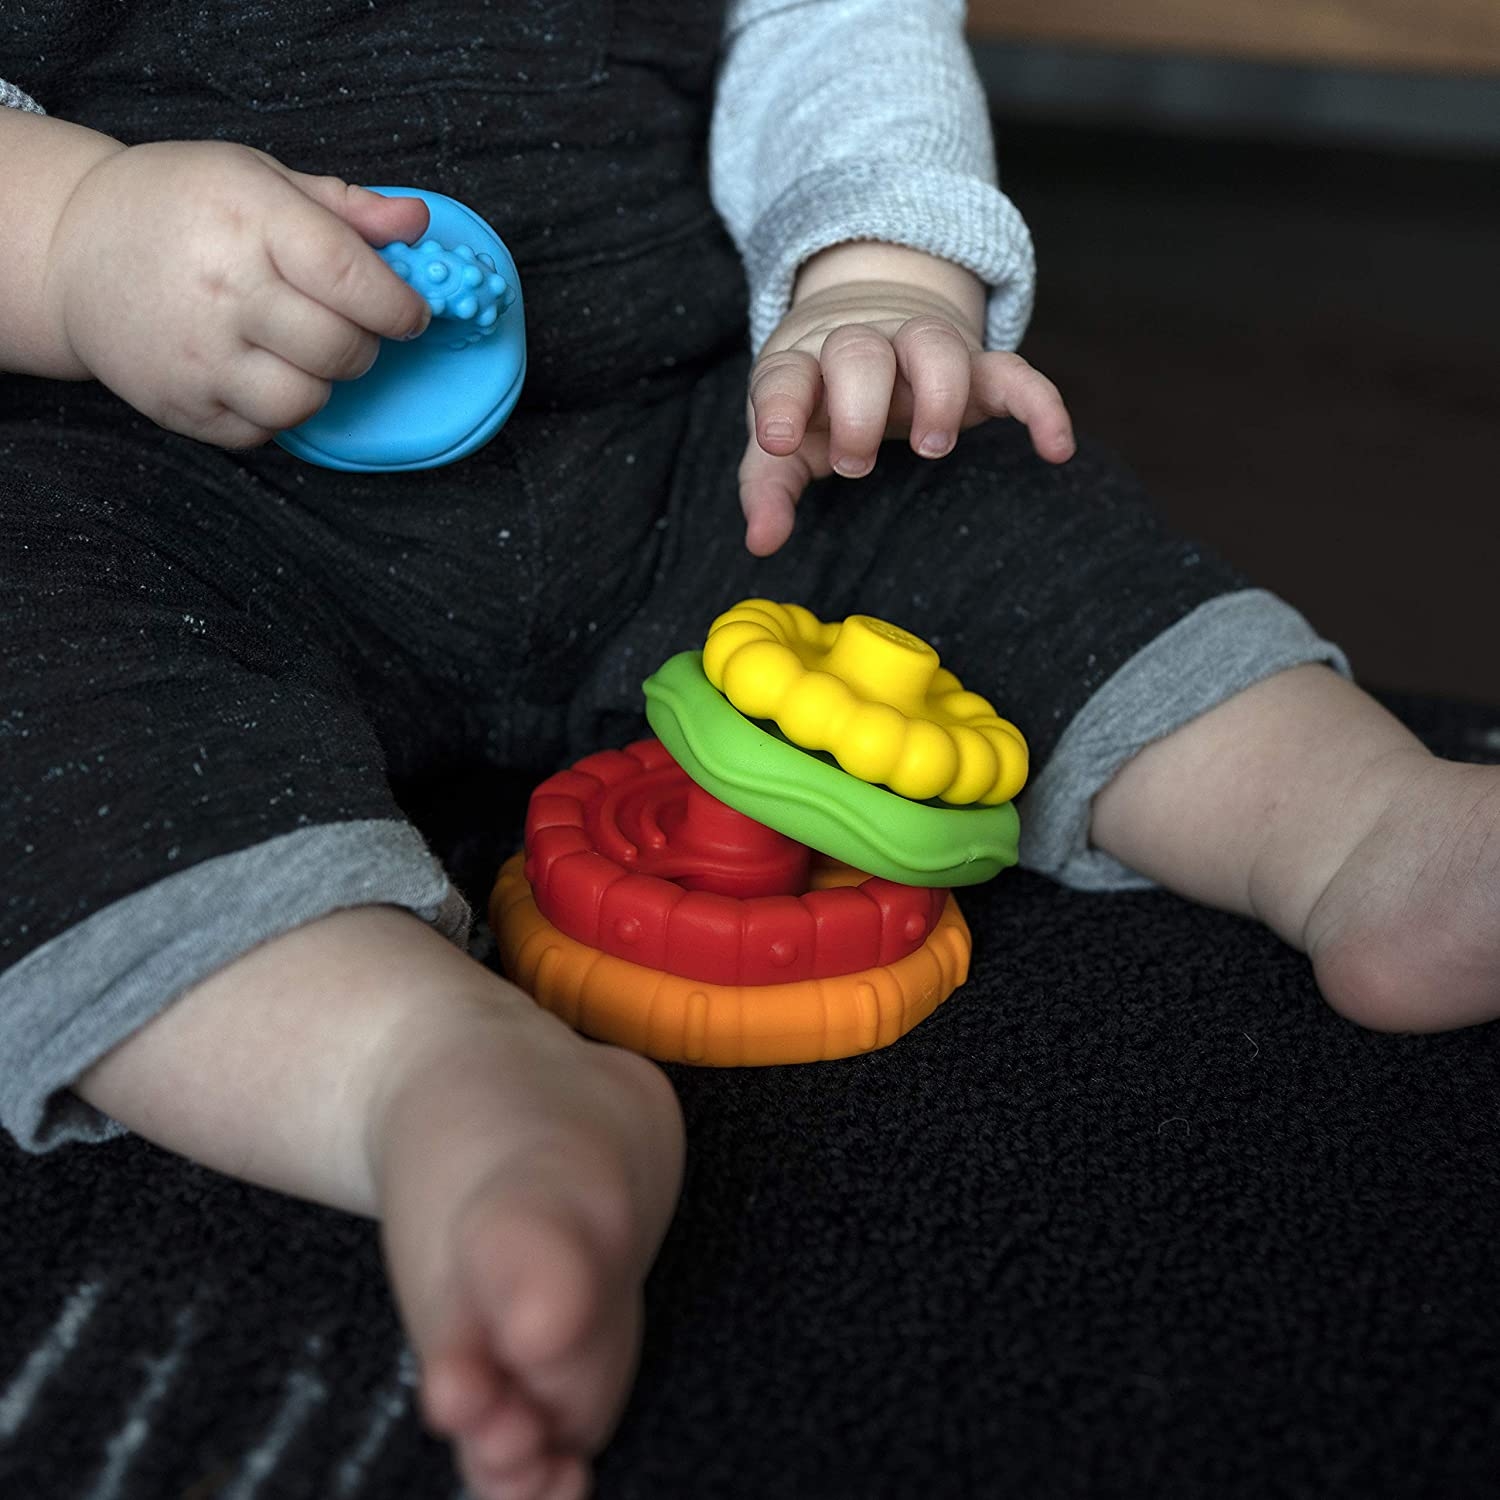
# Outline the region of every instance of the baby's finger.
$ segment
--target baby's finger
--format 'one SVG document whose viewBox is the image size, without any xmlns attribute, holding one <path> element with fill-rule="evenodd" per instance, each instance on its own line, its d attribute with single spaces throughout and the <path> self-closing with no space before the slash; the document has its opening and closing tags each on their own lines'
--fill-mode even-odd
<svg viewBox="0 0 1500 1500">
<path fill-rule="evenodd" d="M 919 455 L 936 458 L 947 453 L 954 445 L 968 405 L 973 351 L 950 322 L 935 316 L 925 315 L 909 319 L 896 333 L 893 343 L 899 369 L 911 391 L 910 444 Z"/>
<path fill-rule="evenodd" d="M 246 313 L 241 330 L 245 340 L 315 377 L 326 380 L 355 379 L 369 370 L 378 354 L 380 339 L 328 308 L 299 294 L 284 282 L 271 283 Z"/>
<path fill-rule="evenodd" d="M 762 356 L 754 367 L 749 382 L 750 423 L 754 438 L 768 454 L 785 455 L 794 452 L 803 440 L 807 425 L 822 396 L 823 386 L 822 373 L 816 357 L 789 349 Z"/>
<path fill-rule="evenodd" d="M 268 250 L 277 273 L 296 290 L 370 332 L 395 339 L 410 338 L 424 330 L 431 316 L 425 300 L 391 271 L 355 229 L 300 192 L 288 197 L 286 211 L 278 217 L 268 237 Z"/>
<path fill-rule="evenodd" d="M 871 469 L 888 426 L 897 369 L 896 355 L 888 338 L 868 325 L 848 324 L 834 330 L 823 342 L 821 356 L 829 430 L 829 452 L 833 470 L 846 477 L 860 477 Z"/>
<path fill-rule="evenodd" d="M 251 423 L 218 402 L 204 401 L 200 395 L 190 407 L 171 403 L 148 413 L 162 427 L 214 446 L 232 450 L 250 449 L 266 443 L 273 435 L 271 430 Z"/>
<path fill-rule="evenodd" d="M 739 467 L 739 497 L 746 524 L 745 546 L 754 556 L 770 556 L 788 540 L 794 526 L 796 505 L 814 472 L 807 450 L 812 445 L 823 446 L 822 434 L 814 434 L 795 452 L 787 456 L 767 454 L 753 435 L 749 440 Z"/>
<path fill-rule="evenodd" d="M 972 395 L 988 415 L 1012 416 L 1028 427 L 1036 453 L 1051 462 L 1060 463 L 1071 457 L 1076 448 L 1071 421 L 1060 393 L 1054 383 L 1014 353 L 992 351 L 979 355 L 973 362 Z"/>
<path fill-rule="evenodd" d="M 293 174 L 296 185 L 353 227 L 369 243 L 377 246 L 396 241 L 416 244 L 426 231 L 430 218 L 427 206 L 420 198 L 391 196 L 346 183 L 337 177 L 310 177 L 303 174 Z"/>
<path fill-rule="evenodd" d="M 228 409 L 255 427 L 274 433 L 297 425 L 322 409 L 329 397 L 331 385 L 263 349 L 251 347 L 236 358 L 216 394 Z"/>
<path fill-rule="evenodd" d="M 302 192 L 349 224 L 370 244 L 378 246 L 397 240 L 413 243 L 426 231 L 430 217 L 426 204 L 419 198 L 378 193 L 330 175 L 316 176 L 295 171 L 267 156 L 268 161 Z"/>
</svg>

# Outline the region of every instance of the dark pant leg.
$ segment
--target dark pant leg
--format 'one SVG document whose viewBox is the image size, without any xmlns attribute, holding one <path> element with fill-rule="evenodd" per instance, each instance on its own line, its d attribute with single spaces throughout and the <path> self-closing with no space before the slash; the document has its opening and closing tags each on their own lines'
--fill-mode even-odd
<svg viewBox="0 0 1500 1500">
<path fill-rule="evenodd" d="M 275 547 L 276 516 L 236 512 L 203 478 L 218 456 L 179 442 L 13 420 L 0 429 L 0 481 L 7 521 L 0 535 L 0 648 L 5 688 L 0 779 L 0 855 L 7 873 L 0 923 L 0 1120 L 25 1143 L 40 1144 L 62 1132 L 96 1133 L 100 1123 L 60 1091 L 85 1067 L 189 986 L 261 940 L 341 906 L 381 901 L 404 905 L 457 934 L 467 915 L 387 790 L 384 749 L 342 663 L 325 643 L 332 626 L 286 550 Z"/>
</svg>

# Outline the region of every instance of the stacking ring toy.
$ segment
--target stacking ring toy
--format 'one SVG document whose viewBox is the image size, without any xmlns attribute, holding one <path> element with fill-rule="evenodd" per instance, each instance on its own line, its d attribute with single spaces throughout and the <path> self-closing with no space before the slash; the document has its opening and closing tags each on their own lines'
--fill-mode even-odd
<svg viewBox="0 0 1500 1500">
<path fill-rule="evenodd" d="M 467 456 L 494 437 L 514 409 L 523 384 L 526 361 L 523 307 L 515 262 L 495 231 L 469 208 L 444 195 L 416 188 L 372 188 L 385 196 L 418 197 L 429 207 L 429 232 L 417 246 L 395 243 L 378 252 L 397 275 L 410 282 L 427 300 L 433 316 L 425 332 L 414 341 L 382 340 L 374 365 L 358 379 L 335 383 L 326 406 L 298 426 L 277 434 L 276 442 L 297 456 L 324 467 L 361 472 L 414 470 L 445 465 Z"/>
<path fill-rule="evenodd" d="M 747 719 L 713 688 L 702 669 L 700 652 L 679 652 L 646 680 L 647 717 L 652 729 L 696 783 L 749 817 L 849 865 L 904 884 L 950 887 L 981 883 L 1017 861 L 1019 821 L 1012 803 L 978 807 L 941 807 L 912 801 L 855 777 L 776 736 Z"/>
<path fill-rule="evenodd" d="M 1019 731 L 939 664 L 938 654 L 926 641 L 881 620 L 858 614 L 828 625 L 800 606 L 750 598 L 718 617 L 711 627 L 703 651 L 703 669 L 709 681 L 746 717 L 773 721 L 790 742 L 804 749 L 829 752 L 843 769 L 862 781 L 887 785 L 900 796 L 920 800 L 936 798 L 955 805 L 1007 803 L 1023 786 L 1028 770 L 1027 746 Z"/>
<path fill-rule="evenodd" d="M 1024 781 L 1027 751 L 1021 735 L 941 667 L 930 644 L 866 615 L 827 627 L 801 607 L 750 599 L 715 620 L 705 650 L 674 655 L 643 683 L 648 721 L 659 737 L 588 756 L 539 784 L 528 807 L 524 850 L 504 865 L 490 899 L 490 918 L 504 971 L 547 1009 L 583 1033 L 663 1060 L 731 1066 L 831 1060 L 890 1044 L 926 1017 L 967 977 L 971 937 L 947 886 L 976 884 L 1017 861 L 1018 817 L 1006 794 Z"/>
</svg>

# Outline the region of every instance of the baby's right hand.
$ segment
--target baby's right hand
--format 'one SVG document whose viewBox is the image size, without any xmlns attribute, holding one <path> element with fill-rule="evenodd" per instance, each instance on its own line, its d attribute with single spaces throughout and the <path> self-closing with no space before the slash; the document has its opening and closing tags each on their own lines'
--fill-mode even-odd
<svg viewBox="0 0 1500 1500">
<path fill-rule="evenodd" d="M 380 336 L 405 339 L 423 331 L 430 317 L 426 303 L 376 256 L 370 246 L 418 238 L 428 223 L 426 207 L 419 199 L 387 199 L 334 178 L 303 175 L 252 149 L 223 142 L 150 143 L 116 152 L 95 165 L 79 183 L 57 223 L 47 275 L 46 297 L 77 361 L 92 375 L 161 426 L 224 447 L 250 447 L 314 414 L 327 401 L 331 381 L 362 375 L 375 360 Z"/>
</svg>

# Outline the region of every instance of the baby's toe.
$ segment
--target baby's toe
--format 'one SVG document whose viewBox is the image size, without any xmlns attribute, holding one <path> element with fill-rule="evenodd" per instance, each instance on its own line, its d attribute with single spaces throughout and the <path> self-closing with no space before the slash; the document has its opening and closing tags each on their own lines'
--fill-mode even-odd
<svg viewBox="0 0 1500 1500">
<path fill-rule="evenodd" d="M 459 1445 L 459 1468 L 470 1500 L 583 1500 L 591 1491 L 591 1474 L 586 1462 L 573 1455 L 548 1455 L 517 1466 L 499 1468 L 486 1466 L 471 1459 L 464 1447 Z"/>
<path fill-rule="evenodd" d="M 453 1348 L 424 1354 L 420 1389 L 423 1414 L 428 1425 L 438 1432 L 452 1435 L 474 1429 L 505 1401 L 508 1388 L 490 1358 L 484 1352 Z"/>
<path fill-rule="evenodd" d="M 464 1450 L 480 1468 L 500 1472 L 518 1469 L 535 1464 L 544 1454 L 547 1442 L 546 1423 L 533 1404 L 516 1391 L 498 1401 L 480 1421 L 461 1434 Z"/>
</svg>

